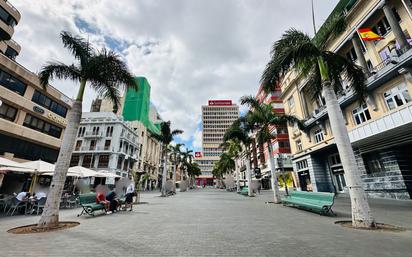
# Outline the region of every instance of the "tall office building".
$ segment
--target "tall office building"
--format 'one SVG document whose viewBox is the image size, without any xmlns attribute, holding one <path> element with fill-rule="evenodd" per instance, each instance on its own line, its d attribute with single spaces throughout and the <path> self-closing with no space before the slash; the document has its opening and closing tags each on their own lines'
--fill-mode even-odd
<svg viewBox="0 0 412 257">
<path fill-rule="evenodd" d="M 214 163 L 218 161 L 223 149 L 219 148 L 223 141 L 223 135 L 235 120 L 239 118 L 239 107 L 230 100 L 209 100 L 208 105 L 202 106 L 202 123 L 203 127 L 202 136 L 202 147 L 203 151 L 202 153 L 198 152 L 195 155 L 195 162 L 199 164 L 202 174 L 197 180 L 197 185 L 201 186 L 205 185 L 209 186 L 213 186 L 214 184 L 212 173 Z"/>
<path fill-rule="evenodd" d="M 72 102 L 69 98 L 55 88 L 49 85 L 45 89 L 40 83 L 37 74 L 28 70 L 16 61 L 16 59 L 21 49 L 20 45 L 13 40 L 14 29 L 20 20 L 21 15 L 15 7 L 8 1 L 0 0 L 0 143 L 0 156 L 15 160 L 15 161 L 36 160 L 40 159 L 50 162 L 56 162 L 65 128 L 67 123 L 66 118 Z"/>
</svg>

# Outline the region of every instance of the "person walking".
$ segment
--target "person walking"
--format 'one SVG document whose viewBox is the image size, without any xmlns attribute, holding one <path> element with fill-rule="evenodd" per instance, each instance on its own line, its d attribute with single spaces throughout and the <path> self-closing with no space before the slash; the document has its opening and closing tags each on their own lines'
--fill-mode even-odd
<svg viewBox="0 0 412 257">
<path fill-rule="evenodd" d="M 131 182 L 127 188 L 126 191 L 126 202 L 125 209 L 126 211 L 129 204 L 130 206 L 130 210 L 128 211 L 132 211 L 133 203 L 133 198 L 135 191 L 135 187 L 133 182 Z"/>
</svg>

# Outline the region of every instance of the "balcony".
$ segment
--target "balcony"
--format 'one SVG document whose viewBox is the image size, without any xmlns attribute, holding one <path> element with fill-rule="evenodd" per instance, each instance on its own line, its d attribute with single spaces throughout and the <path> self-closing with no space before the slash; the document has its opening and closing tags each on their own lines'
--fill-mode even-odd
<svg viewBox="0 0 412 257">
<path fill-rule="evenodd" d="M 93 147 L 81 146 L 83 147 L 75 148 L 74 152 L 81 153 L 99 152 L 104 153 L 109 153 L 114 152 L 114 147 L 105 147 L 97 146 Z"/>
<path fill-rule="evenodd" d="M 363 149 L 364 151 L 369 150 L 373 150 L 374 148 L 385 147 L 405 143 L 412 140 L 410 133 L 412 129 L 412 103 L 409 103 L 404 106 L 402 106 L 385 114 L 378 119 L 367 122 L 358 126 L 350 131 L 349 132 L 349 137 L 352 144 Z"/>
<path fill-rule="evenodd" d="M 85 135 L 82 137 L 87 138 L 98 138 L 103 137 L 103 133 L 101 132 L 86 131 Z"/>
</svg>

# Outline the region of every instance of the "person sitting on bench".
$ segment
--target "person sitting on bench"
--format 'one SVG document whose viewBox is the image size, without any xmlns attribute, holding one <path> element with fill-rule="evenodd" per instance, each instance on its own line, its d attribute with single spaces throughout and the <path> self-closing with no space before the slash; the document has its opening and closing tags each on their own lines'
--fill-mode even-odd
<svg viewBox="0 0 412 257">
<path fill-rule="evenodd" d="M 116 212 L 119 206 L 119 201 L 117 196 L 115 192 L 116 191 L 110 191 L 106 196 L 106 200 L 110 202 L 110 206 L 109 210 L 112 212 Z"/>
<path fill-rule="evenodd" d="M 101 204 L 103 204 L 106 212 L 110 211 L 109 210 L 109 206 L 110 202 L 106 200 L 106 198 L 104 194 L 105 193 L 97 193 L 96 198 L 96 203 Z"/>
</svg>

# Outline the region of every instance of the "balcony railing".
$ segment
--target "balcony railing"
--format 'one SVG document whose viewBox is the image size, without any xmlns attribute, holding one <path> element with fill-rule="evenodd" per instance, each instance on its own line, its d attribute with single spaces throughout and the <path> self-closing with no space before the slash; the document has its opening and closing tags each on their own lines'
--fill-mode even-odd
<svg viewBox="0 0 412 257">
<path fill-rule="evenodd" d="M 84 136 L 85 137 L 103 137 L 103 133 L 101 132 L 86 131 L 86 132 Z"/>
</svg>

